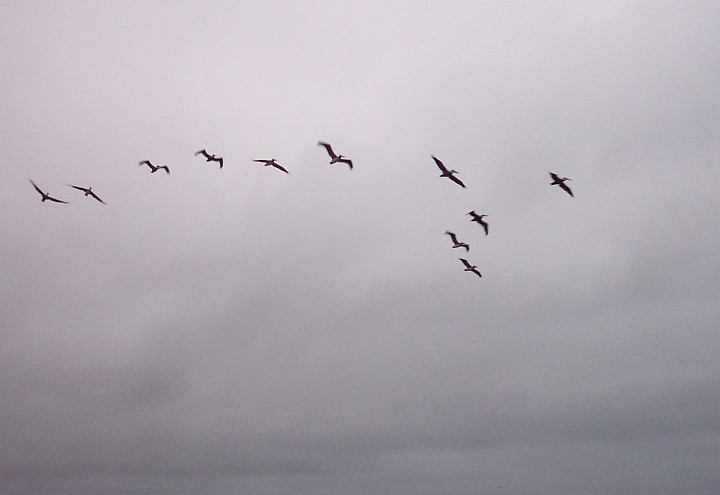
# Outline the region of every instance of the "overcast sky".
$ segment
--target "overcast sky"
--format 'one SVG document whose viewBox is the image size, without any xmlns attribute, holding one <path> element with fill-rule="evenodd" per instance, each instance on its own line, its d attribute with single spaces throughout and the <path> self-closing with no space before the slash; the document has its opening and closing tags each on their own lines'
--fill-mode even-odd
<svg viewBox="0 0 720 495">
<path fill-rule="evenodd" d="M 2 129 L 0 336 L 0 491 L 4 494 L 518 494 L 717 495 L 720 485 L 720 90 L 720 5 L 716 2 L 449 1 L 143 2 L 2 2 L 0 40 Z M 319 139 L 351 158 L 356 166 L 331 165 Z M 459 173 L 466 190 L 440 176 L 431 154 Z M 574 199 L 550 183 L 549 170 L 571 178 Z M 203 148 L 225 158 L 223 170 L 193 154 Z M 465 215 L 470 209 L 488 215 L 489 236 Z M 69 204 L 43 202 L 28 180 Z M 67 186 L 91 186 L 107 206 Z M 453 248 L 446 229 L 470 245 L 469 253 Z M 170 175 L 137 165 L 145 159 L 171 168 Z M 276 158 L 289 174 L 251 160 Z M 478 266 L 482 277 L 464 271 L 459 256 Z"/>
</svg>

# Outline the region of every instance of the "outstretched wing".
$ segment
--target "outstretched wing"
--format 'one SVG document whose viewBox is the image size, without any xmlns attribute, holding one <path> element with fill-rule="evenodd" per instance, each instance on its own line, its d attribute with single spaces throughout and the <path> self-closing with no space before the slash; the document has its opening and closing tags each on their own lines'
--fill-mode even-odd
<svg viewBox="0 0 720 495">
<path fill-rule="evenodd" d="M 262 163 L 266 164 L 270 164 L 271 162 L 271 160 L 259 159 L 253 159 L 254 162 Z"/>
<path fill-rule="evenodd" d="M 161 166 L 157 167 L 158 171 L 160 169 L 164 169 L 166 172 L 166 174 L 170 174 L 170 170 L 169 167 L 164 165 L 165 166 Z"/>
<path fill-rule="evenodd" d="M 69 184 L 67 184 L 71 187 L 81 191 L 85 192 L 89 191 L 87 189 L 82 187 Z M 89 193 L 92 194 L 92 193 L 93 192 Z"/>
<path fill-rule="evenodd" d="M 481 273 L 475 268 L 474 267 L 471 271 L 476 274 L 480 277 L 482 277 Z"/>
<path fill-rule="evenodd" d="M 146 165 L 147 165 L 152 168 L 155 168 L 149 160 L 139 161 L 139 166 Z"/>
<path fill-rule="evenodd" d="M 558 175 L 552 172 L 549 172 L 549 174 L 553 180 L 554 181 L 560 181 L 560 179 Z"/>
<path fill-rule="evenodd" d="M 204 148 L 194 153 L 195 157 L 196 156 L 201 154 L 207 158 L 209 157 L 209 156 Z"/>
<path fill-rule="evenodd" d="M 56 198 L 50 196 L 46 196 L 46 199 L 55 202 L 60 203 L 67 204 L 68 202 L 60 200 Z"/>
<path fill-rule="evenodd" d="M 46 194 L 31 180 L 30 181 L 36 191 L 43 196 Z"/>
<path fill-rule="evenodd" d="M 451 174 L 447 176 L 449 177 L 448 178 L 457 184 L 464 188 L 466 188 L 466 187 L 463 182 L 452 174 Z"/>
<path fill-rule="evenodd" d="M 219 166 L 222 170 L 224 161 L 222 157 L 221 157 L 213 159 L 218 162 L 219 162 Z"/>
<path fill-rule="evenodd" d="M 348 165 L 351 170 L 353 169 L 353 165 L 352 160 L 343 158 L 344 159 L 342 159 L 338 161 L 344 163 L 348 164 Z"/>
<path fill-rule="evenodd" d="M 471 269 L 472 269 L 472 265 L 465 259 L 463 258 L 459 258 L 462 262 L 466 268 Z"/>
<path fill-rule="evenodd" d="M 318 145 L 325 147 L 326 150 L 330 157 L 333 159 L 337 158 L 337 156 L 332 149 L 331 145 L 327 143 L 323 142 L 318 142 Z"/>
<path fill-rule="evenodd" d="M 289 174 L 289 172 L 282 166 L 276 163 L 272 163 L 272 166 L 286 173 L 287 174 Z"/>
<path fill-rule="evenodd" d="M 454 244 L 458 244 L 458 241 L 455 233 L 448 231 L 446 231 L 445 234 L 449 235 L 451 239 Z"/>
<path fill-rule="evenodd" d="M 90 189 L 89 194 L 98 201 L 104 204 L 106 204 L 103 200 L 92 191 Z"/>
<path fill-rule="evenodd" d="M 489 227 L 488 223 L 481 219 L 480 219 L 477 221 L 481 224 L 484 229 L 486 235 L 488 235 L 489 231 Z"/>
<path fill-rule="evenodd" d="M 563 182 L 560 182 L 562 183 L 558 184 L 561 188 L 567 192 L 571 197 L 574 197 L 572 190 Z"/>
<path fill-rule="evenodd" d="M 438 167 L 441 171 L 444 174 L 448 172 L 448 170 L 440 160 L 433 155 L 431 155 L 432 158 L 435 162 Z"/>
</svg>

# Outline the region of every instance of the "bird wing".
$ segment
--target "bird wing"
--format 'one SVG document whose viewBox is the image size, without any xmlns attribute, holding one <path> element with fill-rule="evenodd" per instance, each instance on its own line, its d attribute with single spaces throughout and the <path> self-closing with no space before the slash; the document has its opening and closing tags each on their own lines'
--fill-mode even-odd
<svg viewBox="0 0 720 495">
<path fill-rule="evenodd" d="M 60 203 L 67 204 L 68 202 L 60 200 L 56 198 L 52 197 L 48 195 L 46 198 L 47 199 L 54 202 Z"/>
<path fill-rule="evenodd" d="M 462 181 L 458 178 L 453 175 L 449 175 L 448 178 L 459 185 L 464 188 L 466 188 L 466 187 Z"/>
<path fill-rule="evenodd" d="M 488 235 L 489 231 L 489 224 L 481 219 L 478 220 L 478 221 L 483 227 L 486 235 Z"/>
<path fill-rule="evenodd" d="M 71 187 L 81 191 L 86 192 L 88 191 L 88 189 L 78 186 L 67 184 Z M 91 192 L 90 194 L 92 194 Z"/>
<path fill-rule="evenodd" d="M 194 153 L 195 157 L 196 156 L 200 154 L 201 154 L 206 157 L 208 157 L 208 155 L 205 149 L 203 149 Z"/>
<path fill-rule="evenodd" d="M 549 174 L 553 180 L 554 181 L 560 181 L 560 179 L 558 175 L 552 172 L 549 172 Z"/>
<path fill-rule="evenodd" d="M 465 266 L 467 268 L 471 269 L 472 267 L 472 266 L 467 260 L 463 258 L 459 258 Z"/>
<path fill-rule="evenodd" d="M 89 194 L 98 201 L 104 204 L 106 204 L 103 200 L 92 191 L 90 189 Z"/>
<path fill-rule="evenodd" d="M 289 172 L 282 166 L 276 163 L 272 163 L 272 166 L 286 173 L 287 174 L 289 174 Z"/>
<path fill-rule="evenodd" d="M 220 158 L 214 158 L 216 159 L 214 160 L 219 162 L 219 166 L 222 170 L 224 161 L 222 157 L 218 157 Z"/>
<path fill-rule="evenodd" d="M 271 162 L 271 160 L 257 159 L 252 160 L 255 162 L 263 163 L 267 164 Z"/>
<path fill-rule="evenodd" d="M 569 187 L 564 182 L 560 182 L 562 183 L 558 184 L 561 188 L 567 192 L 571 197 L 574 197 L 573 193 Z"/>
<path fill-rule="evenodd" d="M 452 232 L 448 231 L 447 231 L 444 233 L 450 236 L 453 243 L 457 244 L 458 242 L 456 236 L 456 234 Z"/>
<path fill-rule="evenodd" d="M 448 171 L 447 169 L 442 162 L 433 155 L 431 155 L 432 158 L 435 162 L 438 167 L 443 173 L 447 173 Z"/>
<path fill-rule="evenodd" d="M 353 165 L 352 160 L 343 158 L 345 159 L 338 160 L 340 161 L 340 162 L 348 164 L 348 165 L 351 170 L 353 169 Z"/>
<path fill-rule="evenodd" d="M 482 277 L 481 273 L 475 268 L 471 269 L 472 272 L 476 274 L 480 277 Z"/>
<path fill-rule="evenodd" d="M 153 167 L 153 166 L 149 160 L 139 161 L 139 166 L 146 165 Z"/>
<path fill-rule="evenodd" d="M 31 180 L 30 181 L 31 183 L 34 187 L 37 192 L 43 196 L 46 194 Z"/>
<path fill-rule="evenodd" d="M 170 175 L 170 170 L 168 166 L 158 166 L 160 167 L 156 167 L 156 169 L 164 169 L 168 175 L 169 173 Z"/>
<path fill-rule="evenodd" d="M 318 142 L 318 145 L 325 147 L 326 150 L 330 157 L 333 159 L 337 158 L 337 156 L 332 149 L 331 145 L 327 143 L 323 142 Z"/>
</svg>

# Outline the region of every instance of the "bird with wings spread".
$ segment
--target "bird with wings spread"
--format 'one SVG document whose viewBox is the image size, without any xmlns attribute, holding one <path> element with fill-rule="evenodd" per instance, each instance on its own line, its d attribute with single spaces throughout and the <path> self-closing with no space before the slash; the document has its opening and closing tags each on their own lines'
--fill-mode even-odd
<svg viewBox="0 0 720 495">
<path fill-rule="evenodd" d="M 165 170 L 166 174 L 170 174 L 170 169 L 166 166 L 156 166 L 152 164 L 149 160 L 146 160 L 139 162 L 140 167 L 141 166 L 146 165 L 151 169 L 151 173 L 154 173 L 161 169 Z"/>
<path fill-rule="evenodd" d="M 459 258 L 465 266 L 464 271 L 470 272 L 474 273 L 480 277 L 482 277 L 482 276 L 478 269 L 476 265 L 474 265 L 470 264 L 467 260 L 463 258 Z"/>
<path fill-rule="evenodd" d="M 69 186 L 78 190 L 83 191 L 85 196 L 91 196 L 98 201 L 104 204 L 106 204 L 97 194 L 93 192 L 91 187 L 87 187 L 87 188 L 79 186 L 68 184 Z"/>
<path fill-rule="evenodd" d="M 222 169 L 223 167 L 223 163 L 224 161 L 222 157 L 217 156 L 213 154 L 212 155 L 208 153 L 205 149 L 202 149 L 202 150 L 195 152 L 195 156 L 202 154 L 205 158 L 207 163 L 208 162 L 214 161 L 219 163 L 219 168 Z"/>
<path fill-rule="evenodd" d="M 565 181 L 569 181 L 573 179 L 565 177 L 561 178 L 556 174 L 552 172 L 548 172 L 553 180 L 554 181 L 549 184 L 553 185 L 557 185 L 570 195 L 571 197 L 575 197 L 573 193 L 569 186 L 565 184 Z"/>
<path fill-rule="evenodd" d="M 458 173 L 456 170 L 448 170 L 443 163 L 443 162 L 433 155 L 430 155 L 435 162 L 439 169 L 440 169 L 441 173 L 440 177 L 446 177 L 462 187 L 466 188 L 465 184 L 461 180 L 454 175 Z"/>
<path fill-rule="evenodd" d="M 255 159 L 252 161 L 260 163 L 264 163 L 265 166 L 272 166 L 286 173 L 286 174 L 290 174 L 289 173 L 284 167 L 277 163 L 276 158 L 275 160 L 274 158 L 269 160 L 265 159 Z"/>
<path fill-rule="evenodd" d="M 55 198 L 51 196 L 47 193 L 43 191 L 31 180 L 30 181 L 34 188 L 41 196 L 42 197 L 41 201 L 44 202 L 49 200 L 50 201 L 65 204 L 69 203 L 68 202 Z"/>
<path fill-rule="evenodd" d="M 452 232 L 446 230 L 445 234 L 450 236 L 451 240 L 452 240 L 453 244 L 452 248 L 465 248 L 466 252 L 469 251 L 469 246 L 467 243 L 458 241 L 456 234 Z"/>
<path fill-rule="evenodd" d="M 331 159 L 330 164 L 341 163 L 346 163 L 352 171 L 353 165 L 352 160 L 351 160 L 342 155 L 337 155 L 333 150 L 330 144 L 323 142 L 318 142 L 318 146 L 323 146 L 326 150 Z"/>
</svg>

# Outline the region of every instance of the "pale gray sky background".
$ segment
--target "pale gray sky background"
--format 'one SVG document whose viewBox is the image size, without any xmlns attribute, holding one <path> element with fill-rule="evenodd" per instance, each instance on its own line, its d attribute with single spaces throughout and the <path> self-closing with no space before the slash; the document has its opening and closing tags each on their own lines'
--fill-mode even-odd
<svg viewBox="0 0 720 495">
<path fill-rule="evenodd" d="M 2 128 L 0 342 L 0 494 L 323 494 L 716 495 L 720 489 L 720 225 L 718 221 L 720 174 L 720 5 L 716 2 L 442 2 L 34 1 L 0 5 Z M 452 230 L 472 247 L 466 257 L 483 271 L 483 279 L 465 272 L 444 230 Z M 431 153 L 459 172 L 466 190 L 438 176 Z M 330 164 L 318 139 L 353 159 L 356 168 Z M 573 178 L 574 199 L 549 184 L 548 170 Z M 225 157 L 223 170 L 192 155 L 202 148 Z M 489 215 L 489 237 L 464 214 L 473 209 Z M 27 179 L 70 204 L 42 203 Z M 91 185 L 108 206 L 85 197 L 66 184 Z M 290 170 L 289 176 L 251 160 L 273 157 Z M 169 176 L 136 165 L 144 158 L 172 168 Z"/>
</svg>

